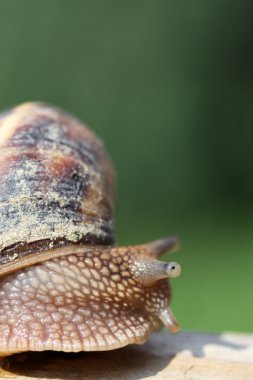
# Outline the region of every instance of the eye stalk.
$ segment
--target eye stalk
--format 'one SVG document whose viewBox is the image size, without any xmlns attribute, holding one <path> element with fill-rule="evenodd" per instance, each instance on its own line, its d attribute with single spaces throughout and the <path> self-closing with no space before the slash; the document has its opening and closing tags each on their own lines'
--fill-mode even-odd
<svg viewBox="0 0 253 380">
<path fill-rule="evenodd" d="M 150 285 L 159 280 L 165 278 L 174 278 L 179 276 L 181 272 L 181 267 L 178 263 L 174 262 L 170 262 L 168 263 L 148 258 L 142 258 L 135 260 L 131 268 L 133 274 L 141 280 L 143 284 Z"/>
<path fill-rule="evenodd" d="M 163 261 L 157 259 L 166 252 L 170 251 L 169 252 L 177 250 L 179 246 L 179 242 L 177 238 L 172 236 L 172 237 L 163 238 L 143 245 L 130 247 L 131 252 L 135 252 L 136 256 L 132 263 L 131 268 L 132 273 L 145 285 L 150 285 L 159 280 L 165 278 L 175 278 L 179 276 L 181 272 L 181 266 L 175 262 L 171 262 L 167 263 Z"/>
<path fill-rule="evenodd" d="M 158 258 L 167 252 L 169 253 L 174 252 L 178 250 L 180 246 L 180 242 L 179 241 L 176 237 L 172 236 L 164 238 L 148 243 L 147 243 L 141 247 L 146 251 L 146 255 L 147 254 L 154 258 Z"/>
</svg>

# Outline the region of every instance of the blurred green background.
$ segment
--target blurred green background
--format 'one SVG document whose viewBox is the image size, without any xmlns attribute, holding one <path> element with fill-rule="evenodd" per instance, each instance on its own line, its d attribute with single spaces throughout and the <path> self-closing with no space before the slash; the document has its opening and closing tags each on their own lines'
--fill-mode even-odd
<svg viewBox="0 0 253 380">
<path fill-rule="evenodd" d="M 253 331 L 252 273 L 253 265 L 252 213 L 253 195 L 253 4 L 251 0 L 204 0 L 180 1 L 158 0 L 0 0 L 0 104 L 1 110 L 27 100 L 41 100 L 58 105 L 80 117 L 105 141 L 117 169 L 119 196 L 117 208 L 117 236 L 120 244 L 140 243 L 171 234 L 179 235 L 183 249 L 172 258 L 183 265 L 182 277 L 173 281 L 174 294 L 173 309 L 184 329 Z"/>
</svg>

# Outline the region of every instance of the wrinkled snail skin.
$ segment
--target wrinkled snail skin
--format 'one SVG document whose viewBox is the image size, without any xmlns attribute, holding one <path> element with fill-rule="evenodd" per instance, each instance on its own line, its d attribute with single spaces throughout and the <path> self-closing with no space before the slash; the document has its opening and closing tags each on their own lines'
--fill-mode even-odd
<svg viewBox="0 0 253 380">
<path fill-rule="evenodd" d="M 168 263 L 158 260 L 164 252 L 177 249 L 178 241 L 174 236 L 139 246 L 115 247 L 113 210 L 115 195 L 115 176 L 112 164 L 101 141 L 77 119 L 57 108 L 42 103 L 25 103 L 0 115 L 0 307 L 0 355 L 9 355 L 17 352 L 51 350 L 71 352 L 115 349 L 131 343 L 144 343 L 151 332 L 160 330 L 164 324 L 174 333 L 180 328 L 170 309 L 171 291 L 168 279 L 180 275 L 180 266 L 175 262 Z"/>
</svg>

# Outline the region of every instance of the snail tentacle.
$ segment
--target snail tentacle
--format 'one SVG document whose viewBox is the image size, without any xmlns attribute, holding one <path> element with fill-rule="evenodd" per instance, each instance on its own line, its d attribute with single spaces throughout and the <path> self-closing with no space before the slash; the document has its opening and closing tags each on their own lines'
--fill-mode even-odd
<svg viewBox="0 0 253 380">
<path fill-rule="evenodd" d="M 167 252 L 170 253 L 174 252 L 178 250 L 180 246 L 180 242 L 179 241 L 176 237 L 172 236 L 163 238 L 160 239 L 143 245 L 143 249 L 145 249 L 150 255 L 150 256 L 158 258 Z"/>
<path fill-rule="evenodd" d="M 175 262 L 169 262 L 169 263 L 156 260 L 144 259 L 140 258 L 135 260 L 132 266 L 132 272 L 143 284 L 147 285 L 151 285 L 155 282 L 161 279 L 168 278 L 174 278 L 179 276 L 181 272 L 181 266 Z"/>
<path fill-rule="evenodd" d="M 170 332 L 175 333 L 179 331 L 180 327 L 180 325 L 175 318 L 170 308 L 168 308 L 163 310 L 162 310 L 159 315 L 159 317 L 162 322 L 170 331 Z"/>
</svg>

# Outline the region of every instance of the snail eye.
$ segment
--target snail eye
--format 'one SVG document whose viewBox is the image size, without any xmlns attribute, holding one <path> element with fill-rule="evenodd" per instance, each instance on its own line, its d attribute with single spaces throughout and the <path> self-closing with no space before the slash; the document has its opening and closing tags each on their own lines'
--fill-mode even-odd
<svg viewBox="0 0 253 380">
<path fill-rule="evenodd" d="M 174 278 L 178 277 L 181 273 L 181 267 L 178 263 L 174 262 L 170 262 L 166 264 L 166 273 L 167 273 L 169 278 Z"/>
</svg>

